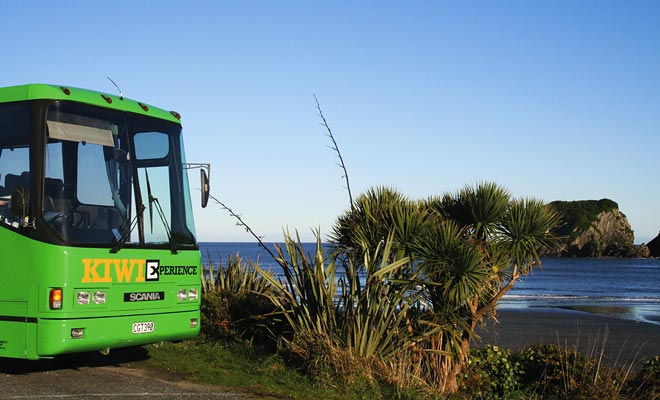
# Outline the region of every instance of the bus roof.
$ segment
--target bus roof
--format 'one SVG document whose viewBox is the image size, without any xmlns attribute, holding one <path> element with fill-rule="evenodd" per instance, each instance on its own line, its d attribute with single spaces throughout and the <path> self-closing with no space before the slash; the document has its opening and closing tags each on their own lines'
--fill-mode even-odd
<svg viewBox="0 0 660 400">
<path fill-rule="evenodd" d="M 72 87 L 42 84 L 29 84 L 17 86 L 7 87 L 0 88 L 0 103 L 42 99 L 74 101 L 112 109 L 136 113 L 166 120 L 180 124 L 180 117 L 178 113 L 164 110 L 150 105 L 126 98 L 105 93 Z"/>
</svg>

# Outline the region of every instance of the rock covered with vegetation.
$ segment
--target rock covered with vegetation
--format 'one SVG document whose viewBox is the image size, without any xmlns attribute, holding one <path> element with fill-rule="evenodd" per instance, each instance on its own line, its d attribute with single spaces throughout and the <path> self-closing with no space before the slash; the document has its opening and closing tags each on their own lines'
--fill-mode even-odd
<svg viewBox="0 0 660 400">
<path fill-rule="evenodd" d="M 549 204 L 562 215 L 563 224 L 552 231 L 562 239 L 559 246 L 552 250 L 549 255 L 576 257 L 648 257 L 649 253 L 647 246 L 637 246 L 633 245 L 634 233 L 625 215 L 621 212 L 617 203 L 609 199 L 599 200 L 565 201 L 555 201 Z"/>
</svg>

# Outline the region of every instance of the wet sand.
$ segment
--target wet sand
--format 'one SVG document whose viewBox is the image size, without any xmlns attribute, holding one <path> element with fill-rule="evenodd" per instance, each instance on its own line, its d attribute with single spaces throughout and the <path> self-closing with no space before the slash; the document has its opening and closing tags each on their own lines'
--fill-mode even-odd
<svg viewBox="0 0 660 400">
<path fill-rule="evenodd" d="M 579 311 L 550 308 L 529 308 L 497 310 L 497 323 L 489 322 L 477 332 L 482 337 L 473 343 L 478 346 L 490 344 L 515 351 L 540 343 L 549 344 L 551 343 L 578 349 L 582 354 L 597 357 L 603 354 L 603 360 L 612 366 L 626 367 L 632 364 L 637 369 L 646 359 L 660 354 L 660 325 L 644 322 Z"/>
</svg>

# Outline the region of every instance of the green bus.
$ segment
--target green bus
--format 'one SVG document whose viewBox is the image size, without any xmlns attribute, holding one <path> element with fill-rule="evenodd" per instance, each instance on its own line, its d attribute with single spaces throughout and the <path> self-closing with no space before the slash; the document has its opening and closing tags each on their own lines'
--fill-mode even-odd
<svg viewBox="0 0 660 400">
<path fill-rule="evenodd" d="M 67 353 L 93 351 L 192 338 L 200 332 L 200 253 L 195 234 L 182 138 L 180 115 L 119 96 L 57 85 L 30 84 L 0 89 L 0 307 L 0 357 L 40 359 Z M 208 177 L 202 169 L 202 205 L 208 200 Z"/>
</svg>

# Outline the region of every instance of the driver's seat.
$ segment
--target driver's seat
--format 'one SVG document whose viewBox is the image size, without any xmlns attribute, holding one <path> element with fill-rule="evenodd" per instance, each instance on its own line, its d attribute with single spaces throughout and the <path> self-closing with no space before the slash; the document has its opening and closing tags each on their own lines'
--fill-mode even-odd
<svg viewBox="0 0 660 400">
<path fill-rule="evenodd" d="M 55 178 L 45 178 L 44 189 L 44 212 L 61 212 L 70 210 L 72 204 L 71 200 L 66 198 L 64 195 L 64 185 L 62 180 Z"/>
</svg>

